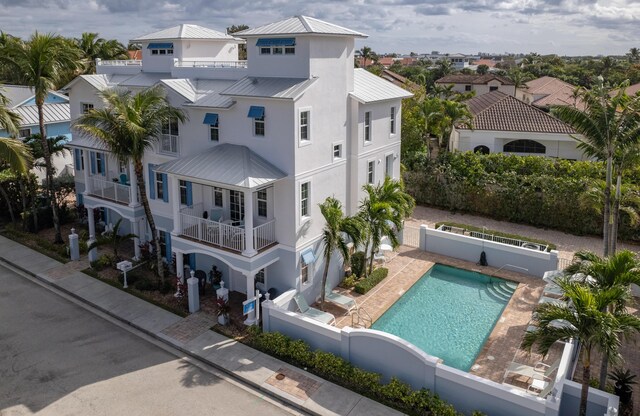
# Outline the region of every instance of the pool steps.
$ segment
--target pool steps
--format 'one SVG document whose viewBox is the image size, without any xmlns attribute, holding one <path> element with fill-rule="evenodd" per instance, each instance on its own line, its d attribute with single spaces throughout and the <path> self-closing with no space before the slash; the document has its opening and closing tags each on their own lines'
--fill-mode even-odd
<svg viewBox="0 0 640 416">
<path fill-rule="evenodd" d="M 495 280 L 488 284 L 487 285 L 487 294 L 492 298 L 496 300 L 504 302 L 508 302 L 513 294 L 518 285 L 517 283 L 504 280 Z"/>
</svg>

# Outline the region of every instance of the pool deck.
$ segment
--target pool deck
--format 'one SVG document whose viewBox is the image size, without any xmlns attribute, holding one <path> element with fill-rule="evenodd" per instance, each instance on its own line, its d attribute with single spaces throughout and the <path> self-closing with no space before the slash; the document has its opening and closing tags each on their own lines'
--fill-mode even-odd
<svg viewBox="0 0 640 416">
<path fill-rule="evenodd" d="M 365 310 L 371 316 L 373 323 L 383 314 L 436 263 L 479 272 L 520 283 L 495 326 L 469 373 L 497 382 L 502 384 L 505 370 L 512 361 L 532 364 L 542 359 L 540 355 L 534 353 L 529 355 L 519 349 L 533 311 L 537 305 L 545 282 L 541 279 L 532 277 L 516 272 L 489 267 L 484 267 L 468 262 L 419 250 L 411 247 L 402 246 L 395 252 L 388 254 L 385 266 L 389 271 L 388 277 L 367 294 L 361 295 L 351 290 L 337 288 L 338 291 L 355 299 L 359 307 Z M 336 327 L 352 326 L 351 316 L 345 316 L 345 310 L 327 303 L 324 308 L 335 315 L 337 319 Z M 549 363 L 556 359 L 561 350 L 561 345 L 544 361 Z"/>
</svg>

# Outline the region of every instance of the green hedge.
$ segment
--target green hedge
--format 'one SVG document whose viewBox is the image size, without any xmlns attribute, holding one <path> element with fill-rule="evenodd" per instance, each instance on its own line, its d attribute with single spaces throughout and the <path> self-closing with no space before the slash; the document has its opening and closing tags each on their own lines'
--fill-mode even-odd
<svg viewBox="0 0 640 416">
<path fill-rule="evenodd" d="M 455 211 L 467 212 L 496 219 L 561 230 L 580 235 L 586 234 L 601 235 L 603 218 L 600 212 L 602 204 L 592 199 L 594 187 L 603 187 L 605 172 L 603 163 L 581 161 L 575 162 L 541 157 L 500 154 L 481 155 L 468 152 L 445 153 L 435 160 L 423 159 L 419 163 L 415 163 L 404 174 L 404 180 L 407 191 L 415 198 L 417 203 Z M 624 192 L 628 195 L 640 195 L 640 166 L 624 172 Z M 619 233 L 621 239 L 640 240 L 640 227 L 631 225 L 628 216 L 622 212 Z"/>
<path fill-rule="evenodd" d="M 409 415 L 424 416 L 428 415 L 455 416 L 461 415 L 453 407 L 426 389 L 414 390 L 407 384 L 393 377 L 388 384 L 382 384 L 380 375 L 357 368 L 336 355 L 318 350 L 312 352 L 308 344 L 301 340 L 294 340 L 280 333 L 275 332 L 263 333 L 256 329 L 250 339 L 249 344 L 253 347 L 289 363 L 302 368 L 321 377 L 386 405 Z"/>
<path fill-rule="evenodd" d="M 548 251 L 557 249 L 556 245 L 545 240 L 538 239 L 527 236 L 521 236 L 521 235 L 505 233 L 500 231 L 488 229 L 471 225 L 460 223 L 446 221 L 435 223 L 435 228 L 439 228 L 442 224 L 443 225 L 465 229 L 469 231 L 480 232 L 484 232 L 484 233 L 507 238 L 522 240 L 530 242 L 539 244 L 544 246 L 548 246 Z"/>
<path fill-rule="evenodd" d="M 361 294 L 365 294 L 374 287 L 380 282 L 387 277 L 388 273 L 388 269 L 384 268 L 380 268 L 373 270 L 369 276 L 357 282 L 354 289 L 357 293 Z"/>
</svg>

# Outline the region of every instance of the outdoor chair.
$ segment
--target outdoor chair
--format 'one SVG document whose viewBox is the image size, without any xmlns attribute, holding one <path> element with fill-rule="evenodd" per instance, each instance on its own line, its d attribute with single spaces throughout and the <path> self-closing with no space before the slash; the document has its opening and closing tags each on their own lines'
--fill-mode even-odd
<svg viewBox="0 0 640 416">
<path fill-rule="evenodd" d="M 532 380 L 531 384 L 527 387 L 527 391 L 532 394 L 541 398 L 545 398 L 552 390 L 556 381 L 552 380 L 546 381 L 535 376 Z"/>
<path fill-rule="evenodd" d="M 553 372 L 557 370 L 560 364 L 560 360 L 558 359 L 550 365 L 546 364 L 543 362 L 538 362 L 533 366 L 528 365 L 515 362 L 511 362 L 503 378 L 507 379 L 510 375 L 515 376 L 524 376 L 530 378 L 542 377 L 543 381 L 545 379 L 550 380 Z"/>
<path fill-rule="evenodd" d="M 294 301 L 295 301 L 301 314 L 306 317 L 329 325 L 336 325 L 335 317 L 331 314 L 309 306 L 304 297 L 297 293 L 294 297 Z"/>
<path fill-rule="evenodd" d="M 357 310 L 357 305 L 354 299 L 344 295 L 338 293 L 333 291 L 328 281 L 326 282 L 325 289 L 325 300 L 335 304 L 340 307 L 347 310 L 346 315 L 347 315 L 353 310 Z"/>
<path fill-rule="evenodd" d="M 375 253 L 374 254 L 374 261 L 380 261 L 383 265 L 386 261 L 386 258 L 384 254 L 385 253 L 377 252 Z"/>
<path fill-rule="evenodd" d="M 119 182 L 124 185 L 130 185 L 129 182 L 127 174 L 122 173 L 119 177 Z"/>
</svg>

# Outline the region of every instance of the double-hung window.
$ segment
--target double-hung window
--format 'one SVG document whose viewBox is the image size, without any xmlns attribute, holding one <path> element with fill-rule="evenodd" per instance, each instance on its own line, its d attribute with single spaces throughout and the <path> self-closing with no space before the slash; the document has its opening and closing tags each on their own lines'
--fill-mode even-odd
<svg viewBox="0 0 640 416">
<path fill-rule="evenodd" d="M 307 284 L 309 281 L 310 270 L 309 272 L 310 265 L 302 261 L 301 264 L 301 275 L 300 279 L 302 284 Z"/>
<path fill-rule="evenodd" d="M 30 128 L 26 128 L 24 129 L 20 129 L 18 132 L 18 137 L 21 138 L 27 138 L 31 136 L 31 130 Z"/>
<path fill-rule="evenodd" d="M 161 173 L 155 172 L 155 183 L 156 197 L 159 199 L 163 200 L 164 198 L 164 185 L 163 174 Z"/>
<path fill-rule="evenodd" d="M 393 170 L 394 158 L 393 154 L 387 154 L 385 158 L 385 176 L 392 178 L 393 178 Z"/>
<path fill-rule="evenodd" d="M 367 142 L 371 142 L 371 112 L 365 112 L 364 115 L 364 141 Z"/>
<path fill-rule="evenodd" d="M 235 222 L 244 220 L 244 193 L 239 191 L 234 190 L 230 190 L 230 214 L 231 220 Z"/>
<path fill-rule="evenodd" d="M 209 135 L 210 141 L 219 142 L 219 118 L 218 114 L 212 113 L 206 113 L 203 123 L 208 125 L 209 131 Z"/>
<path fill-rule="evenodd" d="M 391 134 L 395 134 L 396 132 L 396 109 L 395 107 L 391 107 L 390 110 L 390 132 Z"/>
<path fill-rule="evenodd" d="M 253 119 L 253 132 L 255 136 L 265 136 L 265 108 L 260 106 L 251 106 L 249 110 L 248 117 Z"/>
<path fill-rule="evenodd" d="M 310 216 L 310 182 L 306 182 L 301 184 L 300 189 L 300 213 L 301 217 L 306 217 Z"/>
<path fill-rule="evenodd" d="M 315 261 L 315 256 L 311 247 L 309 247 L 301 252 L 300 266 L 301 272 L 301 284 L 306 284 L 310 282 L 312 275 L 312 267 Z"/>
<path fill-rule="evenodd" d="M 102 176 L 105 172 L 104 159 L 104 154 L 100 152 L 96 152 L 96 170 L 97 174 L 101 174 Z"/>
<path fill-rule="evenodd" d="M 223 192 L 222 188 L 220 188 L 214 187 L 214 202 L 214 206 L 217 207 L 223 207 Z"/>
<path fill-rule="evenodd" d="M 93 110 L 94 106 L 92 103 L 81 103 L 81 110 L 82 114 L 86 114 Z"/>
<path fill-rule="evenodd" d="M 306 142 L 310 142 L 310 110 L 300 111 L 299 122 L 299 135 L 300 141 Z"/>
<path fill-rule="evenodd" d="M 258 211 L 258 216 L 263 217 L 267 217 L 267 191 L 268 190 L 264 189 L 256 192 Z"/>
<path fill-rule="evenodd" d="M 179 180 L 179 184 L 180 202 L 183 205 L 188 205 L 188 196 L 187 185 L 187 181 L 181 180 Z"/>
<path fill-rule="evenodd" d="M 367 183 L 369 184 L 373 184 L 375 180 L 375 161 L 369 161 L 367 164 Z"/>
<path fill-rule="evenodd" d="M 179 133 L 178 118 L 173 118 L 167 123 L 163 124 L 162 129 L 161 146 L 161 150 L 163 153 L 167 153 L 178 154 L 178 139 Z"/>
</svg>

